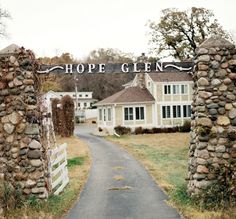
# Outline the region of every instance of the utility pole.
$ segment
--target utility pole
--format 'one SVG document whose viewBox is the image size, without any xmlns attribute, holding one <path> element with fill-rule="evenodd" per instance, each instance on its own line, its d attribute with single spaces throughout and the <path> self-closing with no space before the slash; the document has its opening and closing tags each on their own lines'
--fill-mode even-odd
<svg viewBox="0 0 236 219">
<path fill-rule="evenodd" d="M 78 107 L 78 92 L 77 85 L 78 77 L 77 79 L 75 74 L 74 78 L 75 90 L 75 96 L 76 100 L 75 98 L 76 107 L 75 108 L 77 113 Z"/>
</svg>

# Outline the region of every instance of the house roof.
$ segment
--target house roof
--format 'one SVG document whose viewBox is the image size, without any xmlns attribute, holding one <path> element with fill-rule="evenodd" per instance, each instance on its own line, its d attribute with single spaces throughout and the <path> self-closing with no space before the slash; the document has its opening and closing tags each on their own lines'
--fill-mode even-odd
<svg viewBox="0 0 236 219">
<path fill-rule="evenodd" d="M 156 73 L 148 73 L 148 74 L 151 78 L 153 81 L 158 82 L 166 82 L 183 81 L 193 81 L 192 76 L 190 73 L 182 72 L 160 72 Z"/>
<path fill-rule="evenodd" d="M 155 100 L 154 98 L 149 91 L 145 88 L 142 89 L 142 88 L 136 86 L 134 87 L 130 87 L 122 90 L 112 95 L 95 104 L 96 105 L 102 105 L 118 103 L 138 103 L 154 101 Z"/>
</svg>

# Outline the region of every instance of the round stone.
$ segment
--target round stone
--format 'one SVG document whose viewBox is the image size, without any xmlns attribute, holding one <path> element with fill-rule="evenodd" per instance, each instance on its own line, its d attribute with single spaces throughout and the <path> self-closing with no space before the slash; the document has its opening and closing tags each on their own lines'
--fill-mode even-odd
<svg viewBox="0 0 236 219">
<path fill-rule="evenodd" d="M 14 112 L 8 116 L 10 122 L 15 125 L 20 123 L 21 119 L 21 116 L 16 112 Z"/>
<path fill-rule="evenodd" d="M 232 80 L 236 80 L 236 73 L 230 73 L 229 76 L 230 79 Z"/>
<path fill-rule="evenodd" d="M 207 127 L 212 127 L 212 121 L 208 118 L 205 117 L 197 119 L 197 125 Z"/>
<path fill-rule="evenodd" d="M 221 56 L 217 54 L 217 55 L 214 56 L 215 60 L 217 61 L 221 61 Z"/>
<path fill-rule="evenodd" d="M 226 91 L 227 90 L 227 86 L 223 84 L 219 87 L 219 91 Z"/>
<path fill-rule="evenodd" d="M 227 97 L 228 99 L 233 101 L 234 99 L 235 101 L 236 97 L 234 94 L 230 94 L 226 95 L 226 99 Z"/>
<path fill-rule="evenodd" d="M 216 109 L 209 109 L 210 116 L 211 115 L 216 115 L 218 113 Z"/>
<path fill-rule="evenodd" d="M 229 118 L 232 119 L 236 118 L 236 109 L 234 108 L 232 108 L 229 112 Z"/>
<path fill-rule="evenodd" d="M 218 63 L 220 62 L 218 62 L 214 60 L 214 61 L 211 62 L 211 65 L 213 69 L 218 69 L 220 64 Z"/>
<path fill-rule="evenodd" d="M 207 104 L 207 108 L 211 109 L 215 109 L 219 108 L 219 105 L 216 103 L 209 103 L 211 104 Z"/>
<path fill-rule="evenodd" d="M 203 77 L 201 77 L 198 81 L 198 86 L 205 86 L 209 85 L 209 83 L 207 79 Z"/>
<path fill-rule="evenodd" d="M 18 133 L 22 133 L 25 129 L 26 128 L 26 124 L 24 123 L 20 123 L 16 128 L 16 130 Z"/>
<path fill-rule="evenodd" d="M 198 48 L 196 51 L 197 54 L 199 55 L 208 54 L 208 49 L 204 48 Z"/>
<path fill-rule="evenodd" d="M 204 149 L 205 150 L 198 150 L 197 154 L 199 158 L 208 159 L 209 158 L 209 154 L 208 150 Z"/>
<path fill-rule="evenodd" d="M 224 116 L 219 116 L 217 120 L 217 124 L 219 125 L 226 126 L 230 124 L 230 121 L 228 117 Z"/>
<path fill-rule="evenodd" d="M 213 86 L 217 86 L 221 84 L 221 81 L 218 79 L 213 79 L 211 82 L 211 83 Z"/>
<path fill-rule="evenodd" d="M 226 151 L 226 147 L 223 145 L 219 145 L 221 146 L 217 146 L 215 149 L 216 152 L 219 153 L 224 153 Z"/>
<path fill-rule="evenodd" d="M 210 60 L 210 56 L 208 55 L 202 55 L 198 57 L 198 61 L 201 62 L 209 62 Z"/>
<path fill-rule="evenodd" d="M 9 135 L 8 137 L 7 135 L 6 142 L 11 143 L 14 141 L 14 135 Z"/>
<path fill-rule="evenodd" d="M 41 146 L 40 142 L 39 142 L 35 140 L 34 140 L 30 142 L 29 147 L 31 149 L 40 149 L 41 147 Z"/>
<path fill-rule="evenodd" d="M 197 149 L 201 150 L 202 149 L 206 148 L 207 147 L 207 143 L 205 142 L 199 142 L 197 145 Z"/>
<path fill-rule="evenodd" d="M 230 78 L 225 78 L 223 82 L 224 82 L 225 86 L 226 85 L 232 84 L 230 83 L 232 82 Z"/>
<path fill-rule="evenodd" d="M 207 164 L 207 160 L 201 158 L 197 158 L 196 160 L 197 164 L 203 165 Z"/>
<path fill-rule="evenodd" d="M 200 64 L 199 62 L 198 66 L 198 70 L 203 71 L 205 71 L 209 69 L 209 66 L 204 64 Z"/>
<path fill-rule="evenodd" d="M 3 126 L 4 130 L 9 134 L 12 134 L 14 130 L 15 126 L 9 123 L 5 123 Z"/>
<path fill-rule="evenodd" d="M 231 110 L 233 107 L 231 103 L 227 103 L 225 106 L 226 111 L 227 110 Z"/>
<path fill-rule="evenodd" d="M 42 154 L 42 152 L 41 151 L 36 149 L 37 150 L 29 150 L 27 156 L 28 158 L 33 159 L 37 159 L 41 158 Z"/>
<path fill-rule="evenodd" d="M 197 170 L 198 173 L 209 173 L 209 172 L 208 168 L 202 165 L 198 165 Z"/>
<path fill-rule="evenodd" d="M 216 49 L 214 48 L 210 48 L 209 50 L 209 54 L 212 55 L 216 55 L 217 53 Z"/>
<path fill-rule="evenodd" d="M 216 76 L 222 78 L 223 78 L 227 75 L 227 71 L 224 69 L 220 69 L 216 72 Z"/>
<path fill-rule="evenodd" d="M 29 188 L 30 188 L 36 185 L 36 181 L 29 179 L 26 181 L 26 187 Z"/>
<path fill-rule="evenodd" d="M 229 61 L 229 65 L 236 65 L 236 59 L 233 59 Z"/>
<path fill-rule="evenodd" d="M 10 56 L 9 60 L 13 65 L 15 63 L 16 59 L 14 56 Z"/>
<path fill-rule="evenodd" d="M 228 68 L 228 64 L 229 63 L 225 62 L 221 64 L 221 68 L 226 69 L 224 68 Z"/>
<path fill-rule="evenodd" d="M 205 71 L 198 71 L 197 74 L 197 75 L 198 78 L 205 77 L 209 74 Z"/>
<path fill-rule="evenodd" d="M 210 92 L 203 91 L 199 91 L 198 93 L 200 97 L 204 98 L 205 99 L 206 99 L 212 96 L 212 93 Z"/>
<path fill-rule="evenodd" d="M 16 77 L 13 81 L 13 84 L 16 86 L 20 86 L 24 83 L 22 81 L 17 78 Z"/>
<path fill-rule="evenodd" d="M 42 165 L 42 161 L 39 159 L 32 159 L 31 161 L 30 159 L 30 164 L 34 167 L 40 167 Z"/>
</svg>

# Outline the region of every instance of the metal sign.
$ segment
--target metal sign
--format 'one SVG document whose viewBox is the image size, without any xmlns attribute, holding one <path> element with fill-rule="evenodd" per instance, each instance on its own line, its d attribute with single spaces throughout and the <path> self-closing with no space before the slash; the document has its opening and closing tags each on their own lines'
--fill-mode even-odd
<svg viewBox="0 0 236 219">
<path fill-rule="evenodd" d="M 167 72 L 180 71 L 191 72 L 193 68 L 194 63 L 192 62 L 160 62 L 152 63 L 147 62 L 143 63 L 120 63 L 112 64 L 110 63 L 106 64 L 100 63 L 102 64 L 82 64 L 84 63 L 76 64 L 53 65 L 41 65 L 39 70 L 36 72 L 43 74 L 52 72 L 53 73 L 62 73 L 71 74 L 75 73 L 82 74 L 87 73 L 91 74 L 98 73 L 125 73 L 156 72 Z"/>
</svg>

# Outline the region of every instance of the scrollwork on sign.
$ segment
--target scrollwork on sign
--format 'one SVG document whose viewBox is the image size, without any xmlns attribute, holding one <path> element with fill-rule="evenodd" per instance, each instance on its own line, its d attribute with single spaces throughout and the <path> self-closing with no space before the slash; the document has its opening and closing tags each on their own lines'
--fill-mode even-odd
<svg viewBox="0 0 236 219">
<path fill-rule="evenodd" d="M 37 71 L 37 73 L 41 73 L 41 74 L 45 73 L 49 73 L 54 70 L 58 69 L 62 69 L 63 71 L 64 67 L 60 66 L 55 66 L 50 68 L 49 68 L 43 71 Z"/>
<path fill-rule="evenodd" d="M 188 71 L 192 69 L 192 67 L 187 68 L 181 67 L 171 64 L 168 64 L 163 67 L 165 68 L 172 67 L 177 69 L 181 71 Z"/>
</svg>

